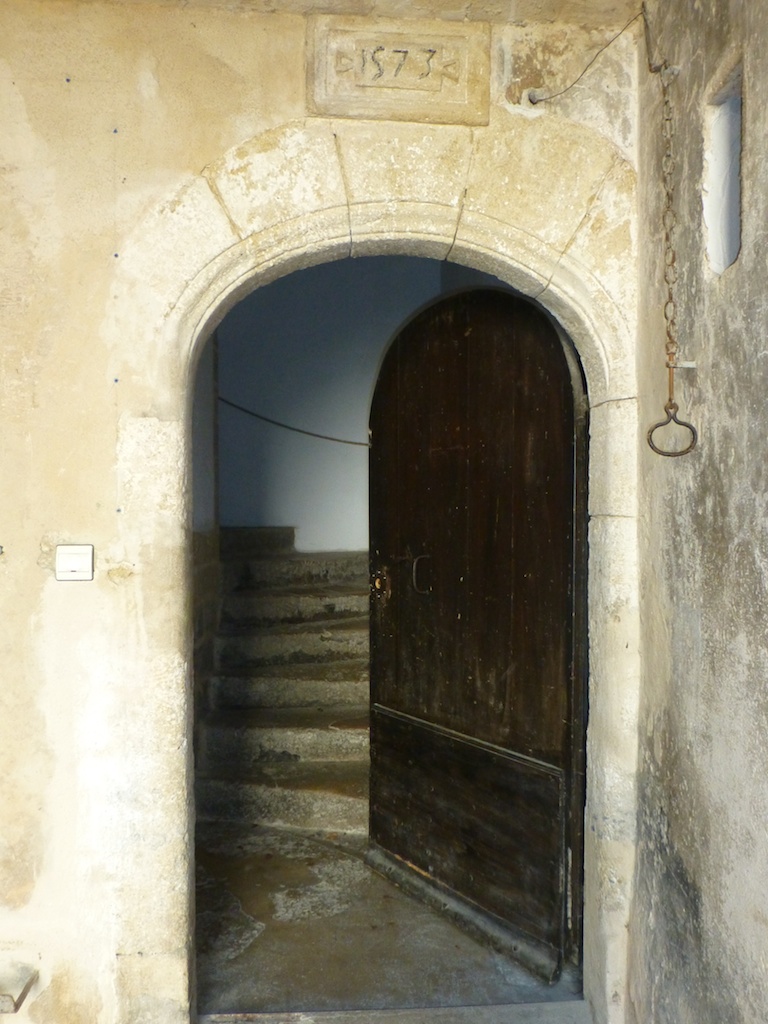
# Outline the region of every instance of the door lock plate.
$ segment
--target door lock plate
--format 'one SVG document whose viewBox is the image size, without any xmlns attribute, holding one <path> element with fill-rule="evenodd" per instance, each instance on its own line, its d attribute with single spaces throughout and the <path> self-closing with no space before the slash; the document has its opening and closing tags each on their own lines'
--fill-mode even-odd
<svg viewBox="0 0 768 1024">
<path fill-rule="evenodd" d="M 376 599 L 383 602 L 389 598 L 391 593 L 391 588 L 389 578 L 386 569 L 375 570 L 371 575 L 371 581 L 370 585 L 371 593 Z"/>
</svg>

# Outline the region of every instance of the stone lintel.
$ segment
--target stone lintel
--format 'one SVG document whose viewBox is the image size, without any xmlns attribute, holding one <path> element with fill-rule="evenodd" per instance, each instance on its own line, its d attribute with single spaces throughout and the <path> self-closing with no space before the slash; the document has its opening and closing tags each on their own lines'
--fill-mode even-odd
<svg viewBox="0 0 768 1024">
<path fill-rule="evenodd" d="M 367 119 L 403 120 L 439 124 L 484 125 L 489 124 L 490 92 L 490 27 L 483 23 L 424 21 L 393 21 L 328 15 L 311 18 L 308 22 L 307 95 L 310 112 L 314 114 Z"/>
</svg>

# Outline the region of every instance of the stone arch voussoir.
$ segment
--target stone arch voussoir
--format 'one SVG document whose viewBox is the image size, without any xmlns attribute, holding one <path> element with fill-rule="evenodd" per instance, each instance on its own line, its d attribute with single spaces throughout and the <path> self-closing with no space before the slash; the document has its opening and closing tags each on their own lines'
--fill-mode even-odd
<svg viewBox="0 0 768 1024">
<path fill-rule="evenodd" d="M 136 400 L 136 416 L 161 392 L 168 408 L 153 409 L 158 416 L 186 421 L 196 352 L 225 313 L 249 291 L 302 267 L 355 255 L 402 253 L 448 260 L 489 271 L 548 308 L 574 342 L 584 367 L 591 406 L 590 695 L 585 920 L 590 933 L 584 981 L 598 1021 L 619 1020 L 611 1006 L 612 992 L 625 990 L 626 940 L 634 851 L 636 728 L 639 677 L 637 537 L 635 313 L 634 254 L 634 172 L 607 141 L 587 129 L 552 116 L 532 118 L 495 113 L 488 128 L 309 119 L 278 126 L 238 146 L 182 185 L 173 197 L 150 212 L 124 246 L 104 331 L 106 340 L 121 338 L 120 352 L 144 390 Z M 185 476 L 175 453 L 173 467 L 179 509 L 184 507 Z M 163 734 L 158 743 L 179 742 L 180 738 Z M 187 614 L 180 594 L 179 619 Z M 126 346 L 125 330 L 136 331 Z"/>
</svg>

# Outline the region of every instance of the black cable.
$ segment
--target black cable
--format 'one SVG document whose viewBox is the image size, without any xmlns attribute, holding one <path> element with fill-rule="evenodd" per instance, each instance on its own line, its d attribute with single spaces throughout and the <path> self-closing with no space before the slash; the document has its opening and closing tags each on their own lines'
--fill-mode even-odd
<svg viewBox="0 0 768 1024">
<path fill-rule="evenodd" d="M 533 94 L 529 92 L 528 101 L 533 105 L 554 99 L 562 95 L 574 87 L 581 79 L 601 54 L 627 30 L 636 20 L 644 15 L 644 11 L 641 10 L 627 22 L 623 28 L 597 51 L 576 79 L 568 86 L 556 93 L 548 96 L 537 97 Z"/>
<path fill-rule="evenodd" d="M 304 435 L 320 439 L 348 445 L 370 448 L 370 443 L 350 440 L 322 434 L 300 428 L 272 419 L 231 401 L 219 395 L 218 400 L 223 403 L 246 414 L 262 421 L 281 428 Z"/>
</svg>

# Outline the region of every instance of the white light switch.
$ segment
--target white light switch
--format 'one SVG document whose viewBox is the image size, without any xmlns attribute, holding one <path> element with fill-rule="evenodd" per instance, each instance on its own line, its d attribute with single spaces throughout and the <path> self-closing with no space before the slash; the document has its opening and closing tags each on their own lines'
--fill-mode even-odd
<svg viewBox="0 0 768 1024">
<path fill-rule="evenodd" d="M 93 580 L 94 550 L 93 545 L 58 545 L 56 549 L 55 576 L 57 580 Z"/>
</svg>

